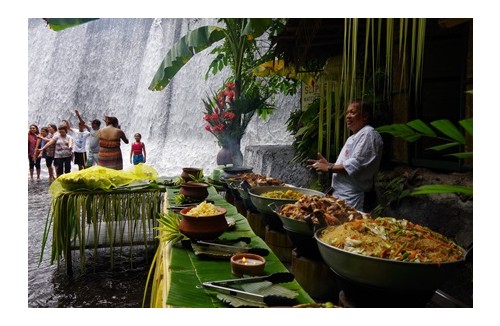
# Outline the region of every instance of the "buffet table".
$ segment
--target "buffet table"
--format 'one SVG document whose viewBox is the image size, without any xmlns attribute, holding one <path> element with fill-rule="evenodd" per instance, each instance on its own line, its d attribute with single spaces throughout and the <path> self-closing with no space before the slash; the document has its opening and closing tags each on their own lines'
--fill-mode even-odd
<svg viewBox="0 0 500 326">
<path fill-rule="evenodd" d="M 203 258 L 196 256 L 193 250 L 182 246 L 180 242 L 173 244 L 160 241 L 152 268 L 150 307 L 228 307 L 228 305 L 217 298 L 218 292 L 203 287 L 201 283 L 238 278 L 232 274 L 229 260 Z M 261 238 L 255 235 L 244 216 L 238 213 L 236 208 L 223 199 L 214 188 L 210 186 L 207 200 L 211 200 L 216 205 L 227 209 L 226 218 L 235 221 L 235 226 L 227 230 L 219 239 L 224 240 L 230 240 L 245 237 L 251 238 L 250 247 L 269 249 L 270 254 L 266 256 L 265 274 L 268 275 L 279 272 L 288 272 L 287 269 Z M 293 280 L 292 282 L 279 284 L 289 290 L 296 291 L 298 295 L 296 299 L 298 304 L 313 303 L 315 302 L 302 288 L 297 281 Z M 170 188 L 164 195 L 164 213 L 174 203 L 173 198 L 178 190 L 174 188 Z"/>
</svg>

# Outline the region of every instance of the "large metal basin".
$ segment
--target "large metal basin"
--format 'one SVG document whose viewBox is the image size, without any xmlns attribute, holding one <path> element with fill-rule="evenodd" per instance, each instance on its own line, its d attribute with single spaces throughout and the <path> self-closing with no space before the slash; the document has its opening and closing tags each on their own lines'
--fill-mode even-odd
<svg viewBox="0 0 500 326">
<path fill-rule="evenodd" d="M 435 291 L 450 277 L 465 260 L 465 251 L 462 247 L 464 258 L 458 261 L 436 264 L 438 263 L 423 263 L 405 262 L 393 260 L 377 258 L 348 252 L 328 244 L 319 239 L 320 233 L 327 228 L 324 227 L 317 230 L 314 235 L 322 258 L 331 269 L 340 276 L 348 280 L 374 288 L 382 290 L 404 292 L 418 292 Z"/>
<path fill-rule="evenodd" d="M 283 228 L 288 231 L 293 232 L 309 237 L 313 238 L 314 234 L 314 229 L 312 223 L 308 223 L 304 221 L 296 220 L 288 217 L 280 213 L 281 207 L 287 204 L 285 204 L 278 206 L 274 203 L 269 203 L 269 207 L 280 219 L 283 224 Z"/>
<path fill-rule="evenodd" d="M 248 192 L 252 202 L 259 212 L 266 214 L 274 215 L 275 213 L 269 206 L 269 204 L 274 203 L 279 207 L 282 205 L 298 201 L 294 199 L 287 199 L 269 198 L 261 196 L 264 193 L 272 191 L 281 191 L 292 190 L 299 193 L 309 195 L 314 195 L 325 196 L 322 192 L 310 189 L 288 186 L 262 186 L 251 188 Z"/>
</svg>

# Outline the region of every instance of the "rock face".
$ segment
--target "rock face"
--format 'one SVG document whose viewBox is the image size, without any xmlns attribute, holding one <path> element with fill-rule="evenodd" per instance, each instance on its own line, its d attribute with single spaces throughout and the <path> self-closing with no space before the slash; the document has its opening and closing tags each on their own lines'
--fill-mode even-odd
<svg viewBox="0 0 500 326">
<path fill-rule="evenodd" d="M 472 198 L 467 196 L 454 194 L 434 194 L 430 195 L 408 196 L 386 207 L 382 214 L 384 215 L 407 219 L 415 223 L 426 226 L 452 239 L 463 247 L 469 246 L 473 240 L 473 202 Z M 472 173 L 438 173 L 422 168 L 413 168 L 402 166 L 389 171 L 383 171 L 382 175 L 377 183 L 377 193 L 380 199 L 386 190 L 385 186 L 388 181 L 400 178 L 405 189 L 409 189 L 426 184 L 457 185 L 472 186 Z"/>
<path fill-rule="evenodd" d="M 290 145 L 265 145 L 261 146 L 248 146 L 245 148 L 244 159 L 244 165 L 247 166 L 252 167 L 254 173 L 281 179 L 286 183 L 292 184 L 299 187 L 308 187 L 314 180 L 317 177 L 315 173 L 305 168 L 305 165 L 291 163 L 294 153 L 293 147 Z"/>
</svg>

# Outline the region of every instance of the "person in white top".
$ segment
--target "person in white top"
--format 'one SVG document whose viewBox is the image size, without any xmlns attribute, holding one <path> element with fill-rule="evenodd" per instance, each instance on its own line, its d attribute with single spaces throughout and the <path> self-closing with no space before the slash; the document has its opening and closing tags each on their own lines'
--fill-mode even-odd
<svg viewBox="0 0 500 326">
<path fill-rule="evenodd" d="M 68 130 L 68 134 L 73 138 L 73 144 L 74 164 L 78 165 L 79 170 L 85 169 L 86 165 L 87 158 L 86 153 L 86 140 L 90 134 L 88 130 L 85 130 L 85 123 L 81 121 L 79 123 L 78 130 L 72 129 L 70 124 L 68 120 L 62 120 L 66 125 Z M 78 112 L 77 110 L 74 112 Z M 77 117 L 79 114 L 77 113 Z"/>
<path fill-rule="evenodd" d="M 342 149 L 335 163 L 330 163 L 318 152 L 318 160 L 310 159 L 307 166 L 309 168 L 313 168 L 318 172 L 328 172 L 333 173 L 331 185 L 333 189 L 332 195 L 341 199 L 345 200 L 348 205 L 360 211 L 367 211 L 364 209 L 365 199 L 365 193 L 372 191 L 374 184 L 374 177 L 379 169 L 382 156 L 383 146 L 383 141 L 381 136 L 373 127 L 369 125 L 372 108 L 370 104 L 359 100 L 354 100 L 349 105 L 346 114 L 347 127 L 354 133 L 347 140 Z"/>
<path fill-rule="evenodd" d="M 101 121 L 95 118 L 91 123 L 92 129 L 87 125 L 81 116 L 78 110 L 74 110 L 80 122 L 84 124 L 84 126 L 90 133 L 87 140 L 87 162 L 86 167 L 90 167 L 94 165 L 98 165 L 99 143 L 99 133 Z"/>
</svg>

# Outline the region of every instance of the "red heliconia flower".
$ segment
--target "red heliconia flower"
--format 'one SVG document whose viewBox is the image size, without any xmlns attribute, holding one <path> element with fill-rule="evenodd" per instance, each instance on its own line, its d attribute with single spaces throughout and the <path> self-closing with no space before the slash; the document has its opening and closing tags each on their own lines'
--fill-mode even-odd
<svg viewBox="0 0 500 326">
<path fill-rule="evenodd" d="M 233 120 L 235 118 L 235 114 L 232 112 L 224 112 L 223 117 L 224 119 L 229 120 Z"/>
<path fill-rule="evenodd" d="M 219 108 L 217 106 L 215 109 L 214 107 L 214 112 L 217 114 L 221 113 L 220 112 Z"/>
<path fill-rule="evenodd" d="M 234 89 L 235 85 L 234 83 L 230 82 L 229 81 L 226 85 L 227 88 L 230 89 Z"/>
<path fill-rule="evenodd" d="M 223 124 L 220 124 L 217 126 L 219 131 L 223 131 L 225 127 Z"/>
<path fill-rule="evenodd" d="M 216 113 L 215 113 L 211 115 L 211 120 L 218 120 L 219 119 L 219 115 Z"/>
<path fill-rule="evenodd" d="M 210 125 L 206 125 L 205 128 L 205 130 L 210 131 L 211 131 L 211 129 Z"/>
<path fill-rule="evenodd" d="M 206 115 L 202 118 L 206 121 L 209 121 L 210 120 L 210 116 L 208 114 L 204 114 Z"/>
</svg>

